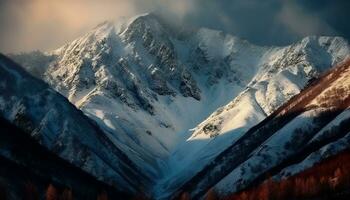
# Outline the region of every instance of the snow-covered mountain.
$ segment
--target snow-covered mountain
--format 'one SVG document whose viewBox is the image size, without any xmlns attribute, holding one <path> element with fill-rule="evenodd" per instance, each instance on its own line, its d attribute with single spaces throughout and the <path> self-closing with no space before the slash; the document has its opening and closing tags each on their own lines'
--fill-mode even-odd
<svg viewBox="0 0 350 200">
<path fill-rule="evenodd" d="M 200 197 L 211 188 L 217 191 L 222 195 L 232 193 L 243 189 L 255 183 L 272 176 L 277 179 L 290 176 L 310 167 L 321 160 L 350 148 L 350 142 L 350 58 L 325 74 L 285 104 L 280 107 L 260 123 L 249 130 L 215 158 L 215 160 L 208 165 L 182 187 L 183 191 L 188 191 L 195 200 Z"/>
<path fill-rule="evenodd" d="M 95 123 L 87 117 L 64 97 L 49 87 L 46 83 L 31 76 L 15 63 L 6 57 L 0 54 L 0 116 L 19 128 L 34 138 L 41 144 L 64 159 L 88 172 L 100 180 L 118 187 L 121 190 L 132 193 L 140 190 L 139 186 L 149 184 L 150 180 L 135 166 L 125 154 L 112 143 Z"/>
<path fill-rule="evenodd" d="M 245 135 L 246 131 L 263 120 L 277 108 L 293 96 L 299 93 L 308 81 L 344 59 L 350 52 L 350 47 L 345 39 L 338 37 L 322 37 L 310 36 L 286 47 L 261 47 L 220 31 L 203 28 L 189 31 L 171 26 L 153 14 L 144 14 L 122 22 L 104 22 L 85 35 L 54 51 L 40 54 L 40 56 L 24 55 L 12 57 L 30 71 L 41 72 L 36 74 L 65 96 L 86 115 L 97 122 L 104 131 L 105 136 L 148 176 L 157 182 L 152 192 L 158 198 L 166 198 L 200 171 L 218 155 Z"/>
<path fill-rule="evenodd" d="M 133 198 L 130 193 L 122 192 L 117 188 L 97 180 L 90 174 L 71 164 L 46 148 L 38 143 L 34 138 L 22 130 L 1 117 L 0 118 L 0 186 L 0 200 L 6 200 L 39 199 L 39 195 L 43 200 L 45 195 L 50 184 L 57 188 L 57 192 L 56 196 L 62 196 L 58 199 L 73 199 L 63 197 L 72 196 L 78 200 L 97 199 L 102 193 L 107 194 L 109 198 L 117 200 L 125 200 Z"/>
</svg>

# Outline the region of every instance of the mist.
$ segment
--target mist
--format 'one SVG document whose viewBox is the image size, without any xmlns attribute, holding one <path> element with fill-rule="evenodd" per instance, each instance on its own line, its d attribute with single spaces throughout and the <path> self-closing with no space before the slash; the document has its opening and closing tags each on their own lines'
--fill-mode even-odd
<svg viewBox="0 0 350 200">
<path fill-rule="evenodd" d="M 350 32 L 347 20 L 350 16 L 348 10 L 350 3 L 345 0 L 328 1 L 324 0 L 297 1 L 285 0 L 252 0 L 248 1 L 230 0 L 221 0 L 217 1 L 209 0 L 94 0 L 77 0 L 73 1 L 65 0 L 0 0 L 0 51 L 5 53 L 38 50 L 46 51 L 55 49 L 85 33 L 98 24 L 106 20 L 116 20 L 121 17 L 128 17 L 147 12 L 154 12 L 165 18 L 190 27 L 205 27 L 222 30 L 261 45 L 284 45 L 309 35 L 337 35 L 349 38 Z"/>
</svg>

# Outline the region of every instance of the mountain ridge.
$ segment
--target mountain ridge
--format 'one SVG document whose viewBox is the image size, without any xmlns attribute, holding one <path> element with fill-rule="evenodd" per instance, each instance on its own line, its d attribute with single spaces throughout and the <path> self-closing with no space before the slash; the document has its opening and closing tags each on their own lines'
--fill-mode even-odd
<svg viewBox="0 0 350 200">
<path fill-rule="evenodd" d="M 223 32 L 202 28 L 192 31 L 190 35 L 169 31 L 165 24 L 152 15 L 146 14 L 132 19 L 122 25 L 107 22 L 100 25 L 84 36 L 46 55 L 54 58 L 48 62 L 42 78 L 88 116 L 99 124 L 113 144 L 122 150 L 146 174 L 156 180 L 155 195 L 171 193 L 209 163 L 220 153 L 252 127 L 301 90 L 310 80 L 345 58 L 350 52 L 348 42 L 340 37 L 324 37 L 310 36 L 286 47 L 260 47 Z"/>
<path fill-rule="evenodd" d="M 183 186 L 184 191 L 191 191 L 191 184 L 195 184 L 193 197 L 198 199 L 199 195 L 195 192 L 203 191 L 203 187 L 209 188 L 212 186 L 205 186 L 205 181 L 211 179 L 220 180 L 214 184 L 214 189 L 230 191 L 232 192 L 236 189 L 243 188 L 247 186 L 243 179 L 251 180 L 254 173 L 262 173 L 261 177 L 266 177 L 272 171 L 262 171 L 266 168 L 273 167 L 272 163 L 266 164 L 266 162 L 278 162 L 273 159 L 274 152 L 280 156 L 280 160 L 288 160 L 288 155 L 280 155 L 284 151 L 292 146 L 282 148 L 282 144 L 288 144 L 284 142 L 289 140 L 288 129 L 293 130 L 299 129 L 303 134 L 298 137 L 302 142 L 291 142 L 290 145 L 298 145 L 305 149 L 310 148 L 315 145 L 309 154 L 322 154 L 326 157 L 340 151 L 344 148 L 348 148 L 349 143 L 348 132 L 350 127 L 346 124 L 349 120 L 348 110 L 350 97 L 349 94 L 349 66 L 350 60 L 348 59 L 336 67 L 325 74 L 315 83 L 308 87 L 299 94 L 293 97 L 289 102 L 278 109 L 271 115 L 249 130 L 243 137 L 238 140 L 216 158 L 207 168 L 196 175 L 188 184 Z M 333 140 L 321 138 L 322 128 L 331 123 L 340 115 L 344 115 L 338 120 L 343 128 L 336 129 L 337 125 L 332 125 L 327 128 L 335 127 L 334 134 L 339 136 Z M 323 99 L 319 97 L 327 90 L 337 90 L 340 89 L 345 93 L 340 93 L 336 96 L 331 98 L 328 95 L 324 100 L 329 101 L 331 106 L 323 104 L 312 104 L 317 99 Z M 319 128 L 315 128 L 304 129 L 303 126 L 308 123 L 309 118 L 321 119 L 323 124 Z M 252 173 L 250 176 L 238 175 L 240 169 L 243 174 L 251 169 L 255 166 L 261 169 Z M 300 120 L 299 125 L 293 125 L 289 123 L 297 120 L 301 115 L 310 116 Z M 278 133 L 285 139 L 276 137 L 270 145 L 268 140 Z M 229 165 L 230 175 L 225 174 L 223 179 L 219 174 L 225 171 Z M 264 154 L 263 151 L 271 151 L 275 146 L 281 148 L 281 150 Z M 253 149 L 252 153 L 245 154 L 246 149 Z M 302 143 L 312 138 L 311 142 L 307 143 L 304 147 Z M 305 105 L 314 105 L 308 109 L 303 109 Z M 318 147 L 316 140 L 322 140 L 324 144 L 320 143 Z M 298 159 L 302 159 L 305 154 L 301 152 Z M 289 176 L 297 172 L 289 170 Z M 258 141 L 263 143 L 258 145 L 252 145 Z M 207 173 L 215 173 L 215 170 L 217 175 L 213 176 Z M 260 158 L 266 160 L 253 161 Z M 314 162 L 322 158 L 316 157 Z M 315 109 L 316 114 L 310 115 Z M 333 111 L 333 107 L 340 110 Z M 336 146 L 334 142 L 338 142 L 338 148 Z M 244 155 L 249 155 L 245 160 Z M 323 106 L 325 110 L 318 108 Z M 226 166 L 220 166 L 226 162 Z M 281 171 L 282 177 L 285 172 Z M 341 98 L 339 101 L 334 98 Z M 279 114 L 284 117 L 278 117 Z M 250 137 L 255 140 L 249 140 Z M 219 171 L 213 169 L 215 168 L 219 169 Z M 333 85 L 334 81 L 337 85 Z M 284 127 L 285 131 L 281 131 Z M 315 140 L 318 136 L 320 138 Z M 221 194 L 225 192 L 221 191 Z M 258 138 L 263 137 L 264 139 Z"/>
<path fill-rule="evenodd" d="M 79 167 L 75 166 L 58 156 L 53 152 L 41 145 L 32 137 L 17 127 L 1 117 L 0 118 L 1 140 L 0 144 L 1 148 L 0 154 L 1 166 L 0 174 L 1 178 L 0 183 L 1 190 L 0 195 L 2 199 L 21 199 L 30 198 L 31 195 L 43 196 L 50 184 L 62 189 L 62 194 L 64 190 L 69 191 L 74 194 L 74 198 L 79 199 L 95 199 L 104 192 L 108 192 L 108 196 L 117 199 L 131 199 L 131 195 L 116 188 L 97 180 L 90 174 L 83 170 Z M 31 191 L 26 191 L 30 185 L 34 189 Z"/>
<path fill-rule="evenodd" d="M 123 189 L 129 192 L 135 191 L 139 181 L 143 178 L 145 179 L 141 181 L 147 181 L 146 176 L 142 175 L 127 157 L 105 137 L 100 128 L 91 120 L 84 115 L 81 111 L 77 109 L 64 97 L 60 95 L 52 89 L 44 82 L 31 76 L 15 63 L 3 55 L 0 55 L 0 74 L 1 78 L 0 97 L 0 112 L 2 117 L 14 124 L 28 134 L 35 138 L 38 142 L 57 154 L 62 158 L 90 173 L 99 179 L 111 183 L 116 184 L 120 183 Z M 105 177 L 101 177 L 98 171 L 104 166 L 105 173 L 109 174 Z M 129 179 L 137 175 L 141 179 L 137 181 Z"/>
</svg>

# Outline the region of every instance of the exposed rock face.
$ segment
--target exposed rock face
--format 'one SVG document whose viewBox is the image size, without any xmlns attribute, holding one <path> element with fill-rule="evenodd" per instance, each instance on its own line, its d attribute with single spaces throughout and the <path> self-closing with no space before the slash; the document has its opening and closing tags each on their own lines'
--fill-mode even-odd
<svg viewBox="0 0 350 200">
<path fill-rule="evenodd" d="M 31 76 L 19 66 L 9 59 L 0 54 L 0 116 L 15 125 L 26 133 L 34 138 L 41 144 L 47 148 L 72 164 L 82 169 L 101 180 L 114 185 L 118 185 L 121 190 L 131 193 L 139 190 L 138 186 L 147 183 L 149 180 L 132 162 L 118 147 L 114 146 L 112 142 L 94 122 L 86 116 L 65 98 L 49 87 L 46 83 Z"/>
<path fill-rule="evenodd" d="M 192 197 L 196 199 L 204 195 L 208 189 L 213 188 L 222 195 L 226 195 L 243 189 L 249 186 L 253 183 L 258 183 L 264 180 L 270 175 L 277 179 L 293 175 L 310 167 L 321 160 L 350 148 L 350 113 L 349 109 L 350 105 L 350 58 L 348 60 L 336 66 L 311 84 L 285 104 L 280 107 L 260 123 L 250 129 L 243 135 L 235 141 L 209 164 L 198 173 L 192 179 L 182 186 L 182 189 L 190 193 Z M 204 126 L 203 131 L 213 130 L 213 126 L 208 124 Z"/>
<path fill-rule="evenodd" d="M 350 52 L 348 42 L 339 37 L 309 37 L 285 47 L 260 47 L 223 32 L 203 28 L 186 33 L 178 33 L 153 14 L 146 14 L 131 19 L 119 27 L 111 22 L 103 23 L 85 35 L 46 55 L 56 58 L 49 63 L 43 79 L 92 119 L 96 121 L 115 145 L 123 151 L 146 174 L 158 181 L 154 192 L 156 196 L 166 195 L 179 187 L 246 132 L 251 127 L 261 121 L 294 95 L 298 94 L 308 81 L 344 59 Z"/>
</svg>

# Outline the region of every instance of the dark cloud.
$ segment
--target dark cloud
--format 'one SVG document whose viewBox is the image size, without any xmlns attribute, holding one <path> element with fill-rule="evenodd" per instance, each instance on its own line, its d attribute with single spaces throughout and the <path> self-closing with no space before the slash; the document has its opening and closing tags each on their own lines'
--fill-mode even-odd
<svg viewBox="0 0 350 200">
<path fill-rule="evenodd" d="M 55 48 L 77 37 L 105 19 L 116 18 L 122 16 L 130 16 L 145 12 L 156 12 L 168 19 L 192 27 L 207 27 L 222 30 L 246 39 L 254 43 L 264 45 L 284 45 L 308 35 L 339 35 L 350 39 L 350 28 L 348 20 L 350 16 L 350 1 L 346 0 L 77 0 L 73 1 L 65 0 L 0 0 L 0 51 L 11 52 L 26 51 L 34 49 L 46 50 Z"/>
<path fill-rule="evenodd" d="M 345 37 L 350 38 L 350 25 L 349 21 L 350 17 L 350 1 L 346 0 L 310 0 L 306 1 L 302 0 L 298 0 L 304 7 L 306 11 L 315 16 L 323 20 L 330 25 L 336 30 L 338 34 Z"/>
<path fill-rule="evenodd" d="M 349 38 L 350 34 L 348 19 L 350 19 L 349 4 L 350 1 L 344 0 L 335 0 L 331 1 L 323 0 L 246 0 L 220 0 L 216 1 L 210 0 L 193 0 L 188 12 L 179 14 L 181 19 L 182 17 L 185 23 L 197 26 L 204 26 L 225 31 L 247 39 L 255 43 L 265 45 L 284 45 L 299 39 L 308 35 L 340 35 Z M 162 13 L 171 13 L 171 10 L 167 10 Z"/>
</svg>

